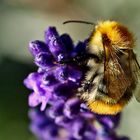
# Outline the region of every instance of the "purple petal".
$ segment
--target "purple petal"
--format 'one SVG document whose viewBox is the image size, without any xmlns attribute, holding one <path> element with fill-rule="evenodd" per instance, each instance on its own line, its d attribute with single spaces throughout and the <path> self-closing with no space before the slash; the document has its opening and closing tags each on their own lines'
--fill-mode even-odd
<svg viewBox="0 0 140 140">
<path fill-rule="evenodd" d="M 78 115 L 80 109 L 80 105 L 81 103 L 79 99 L 77 98 L 71 98 L 73 99 L 69 99 L 65 104 L 64 113 L 68 118 L 72 118 L 77 115 Z"/>
<path fill-rule="evenodd" d="M 86 129 L 86 123 L 84 119 L 79 117 L 80 118 L 75 119 L 72 125 L 72 129 L 71 127 L 72 131 L 73 137 L 79 140 L 80 138 L 81 140 L 83 136 Z"/>
<path fill-rule="evenodd" d="M 108 129 L 112 129 L 116 128 L 119 124 L 120 120 L 120 114 L 116 114 L 118 115 L 112 115 L 114 116 L 108 115 L 96 115 L 96 116 L 99 121 L 104 127 Z"/>
<path fill-rule="evenodd" d="M 50 99 L 51 95 L 44 96 L 40 96 L 42 95 L 35 93 L 33 93 L 29 95 L 29 106 L 34 107 L 35 107 L 40 104 L 41 104 L 41 111 L 43 111 L 45 109 L 49 99 Z M 49 94 L 49 93 L 48 92 L 48 94 Z"/>
<path fill-rule="evenodd" d="M 58 81 L 55 76 L 53 71 L 49 71 L 51 72 L 46 72 L 43 77 L 42 81 L 44 85 L 48 86 L 52 86 L 58 83 Z"/>
<path fill-rule="evenodd" d="M 63 100 L 59 100 L 61 101 L 54 102 L 52 107 L 50 109 L 48 113 L 51 118 L 53 118 L 58 117 L 63 115 L 64 101 Z"/>
</svg>

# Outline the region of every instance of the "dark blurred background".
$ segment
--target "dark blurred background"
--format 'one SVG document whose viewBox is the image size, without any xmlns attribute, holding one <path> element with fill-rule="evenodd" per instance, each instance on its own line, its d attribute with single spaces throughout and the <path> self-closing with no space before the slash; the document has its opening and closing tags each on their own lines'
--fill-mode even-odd
<svg viewBox="0 0 140 140">
<path fill-rule="evenodd" d="M 73 38 L 75 42 L 79 40 L 85 39 L 91 32 L 93 27 L 89 26 L 76 24 L 62 25 L 62 22 L 71 19 L 83 20 L 92 21 L 96 23 L 99 20 L 106 20 L 110 19 L 118 21 L 126 25 L 134 34 L 137 41 L 135 50 L 137 54 L 138 59 L 140 60 L 140 28 L 140 0 L 115 0 L 117 1 L 109 0 L 43 0 L 0 0 L 0 140 L 35 140 L 34 136 L 30 133 L 28 125 L 29 125 L 28 114 L 28 94 L 31 92 L 25 88 L 23 84 L 23 80 L 31 71 L 36 71 L 36 67 L 33 64 L 33 60 L 31 56 L 28 51 L 28 43 L 32 40 L 40 39 L 43 40 L 44 33 L 42 32 L 49 26 L 56 26 L 59 32 L 62 33 L 66 32 L 70 34 Z M 132 140 L 140 140 L 140 132 L 139 134 L 140 126 L 139 124 L 140 120 L 140 106 L 134 99 L 124 110 L 123 116 L 120 128 L 118 129 L 118 133 L 130 136 Z"/>
</svg>

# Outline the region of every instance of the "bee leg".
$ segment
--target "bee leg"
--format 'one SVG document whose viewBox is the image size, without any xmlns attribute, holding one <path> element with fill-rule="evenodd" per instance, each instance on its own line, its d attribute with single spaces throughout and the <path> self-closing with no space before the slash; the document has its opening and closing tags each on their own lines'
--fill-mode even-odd
<svg viewBox="0 0 140 140">
<path fill-rule="evenodd" d="M 89 93 L 93 87 L 93 83 L 92 83 L 89 81 L 84 81 L 81 85 L 81 86 L 82 87 L 78 88 L 78 92 L 81 93 L 85 92 Z"/>
<path fill-rule="evenodd" d="M 86 59 L 87 61 L 87 56 L 86 55 L 82 53 L 83 54 L 79 54 L 74 57 L 69 58 L 67 59 L 63 59 L 58 62 L 61 64 L 67 64 L 74 63 L 79 65 L 80 63 L 81 65 Z M 81 62 L 82 62 L 82 63 L 81 63 Z"/>
<path fill-rule="evenodd" d="M 84 92 L 85 91 L 90 92 L 91 88 L 92 90 L 93 85 L 91 81 L 86 81 L 83 85 Z"/>
<path fill-rule="evenodd" d="M 116 104 L 118 101 L 112 98 L 107 95 L 100 92 L 98 92 L 100 93 L 96 95 L 96 99 L 99 100 L 100 100 L 106 103 L 112 104 Z"/>
<path fill-rule="evenodd" d="M 94 83 L 93 82 L 96 76 L 98 76 L 98 73 L 94 73 L 96 74 L 93 74 L 91 78 L 88 80 L 83 80 L 85 81 L 81 84 L 81 88 L 78 89 L 78 91 L 82 92 L 86 92 L 90 93 L 90 92 L 94 87 Z"/>
</svg>

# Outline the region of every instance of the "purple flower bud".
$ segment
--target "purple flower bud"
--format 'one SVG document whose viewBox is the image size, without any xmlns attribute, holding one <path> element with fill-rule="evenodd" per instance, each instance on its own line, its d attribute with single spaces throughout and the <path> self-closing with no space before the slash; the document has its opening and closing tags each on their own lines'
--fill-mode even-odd
<svg viewBox="0 0 140 140">
<path fill-rule="evenodd" d="M 37 40 L 36 41 L 32 41 L 29 45 L 29 49 L 31 53 L 34 57 L 40 53 L 45 52 L 49 52 L 49 50 L 47 46 L 44 42 Z"/>
<path fill-rule="evenodd" d="M 60 61 L 60 58 L 65 57 L 63 58 L 67 58 L 66 49 L 58 34 L 58 33 L 54 27 L 50 27 L 50 29 L 49 27 L 45 33 L 45 38 L 46 42 L 48 45 L 50 51 L 54 57 L 55 57 L 56 61 Z"/>
<path fill-rule="evenodd" d="M 85 43 L 80 41 L 80 43 L 79 41 L 74 50 L 76 53 L 82 53 L 86 51 L 86 44 Z"/>
<path fill-rule="evenodd" d="M 60 66 L 56 69 L 55 74 L 55 76 L 59 81 L 63 83 L 67 81 L 65 80 L 68 80 L 68 70 L 67 66 Z"/>
<path fill-rule="evenodd" d="M 73 49 L 73 45 L 74 47 L 73 42 L 71 38 L 68 34 L 64 34 L 60 36 L 60 40 L 61 39 L 63 43 L 66 47 L 67 52 L 71 52 L 74 48 Z"/>
<path fill-rule="evenodd" d="M 47 68 L 49 69 L 50 67 L 54 66 L 53 62 L 53 58 L 51 54 L 49 53 L 38 53 L 40 54 L 36 55 L 35 60 L 36 65 L 42 68 L 42 69 Z"/>
</svg>

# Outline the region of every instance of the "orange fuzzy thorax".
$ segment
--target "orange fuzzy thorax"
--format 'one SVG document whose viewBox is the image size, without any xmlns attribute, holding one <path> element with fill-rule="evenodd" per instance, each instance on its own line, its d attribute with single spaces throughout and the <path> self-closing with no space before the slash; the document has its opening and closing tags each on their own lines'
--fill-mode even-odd
<svg viewBox="0 0 140 140">
<path fill-rule="evenodd" d="M 134 41 L 132 33 L 128 31 L 128 29 L 124 26 L 117 22 L 113 21 L 103 21 L 105 22 L 100 22 L 96 25 L 95 30 L 92 34 L 91 37 L 90 42 L 91 46 L 92 44 L 95 45 L 100 46 L 98 47 L 103 47 L 103 41 L 102 39 L 103 35 L 106 35 L 110 41 L 110 42 L 112 45 L 116 45 L 118 47 L 127 47 L 132 48 L 134 45 Z"/>
<path fill-rule="evenodd" d="M 102 34 L 106 34 L 113 44 L 118 44 L 122 47 L 133 47 L 134 45 L 134 41 L 132 33 L 128 31 L 128 29 L 124 26 L 117 22 L 113 21 L 108 21 L 104 22 L 99 23 L 98 27 L 97 25 L 97 30 L 99 30 Z"/>
</svg>

